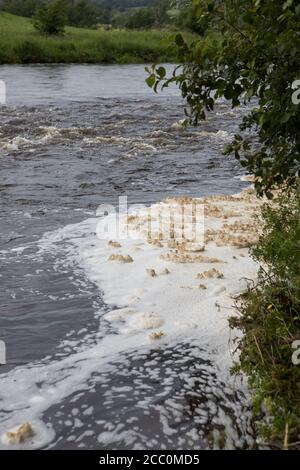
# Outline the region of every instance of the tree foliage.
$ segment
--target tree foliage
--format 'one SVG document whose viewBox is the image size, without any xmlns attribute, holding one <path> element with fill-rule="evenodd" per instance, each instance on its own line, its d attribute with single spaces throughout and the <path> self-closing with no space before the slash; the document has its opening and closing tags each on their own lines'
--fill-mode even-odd
<svg viewBox="0 0 300 470">
<path fill-rule="evenodd" d="M 206 113 L 213 110 L 217 99 L 224 98 L 230 101 L 233 108 L 244 104 L 251 105 L 241 124 L 241 130 L 225 153 L 233 153 L 245 168 L 257 177 L 256 188 L 259 194 L 265 193 L 271 197 L 270 190 L 276 186 L 285 183 L 292 187 L 298 180 L 300 166 L 300 117 L 299 106 L 292 101 L 293 83 L 300 75 L 300 7 L 299 2 L 291 0 L 279 2 L 272 0 L 226 0 L 222 1 L 204 0 L 192 0 L 199 27 L 204 27 L 207 33 L 205 39 L 197 39 L 190 44 L 185 41 L 182 35 L 178 34 L 175 39 L 183 66 L 176 68 L 171 77 L 166 77 L 165 71 L 154 66 L 149 72 L 148 84 L 157 90 L 159 85 L 166 88 L 172 81 L 178 84 L 186 101 L 186 115 L 194 125 L 206 118 Z"/>
<path fill-rule="evenodd" d="M 10 13 L 13 14 L 26 17 L 32 17 L 41 3 L 40 0 L 4 0 L 1 4 L 1 9 Z"/>
<path fill-rule="evenodd" d="M 72 26 L 81 27 L 91 27 L 103 21 L 104 10 L 98 5 L 94 4 L 92 0 L 64 0 L 65 8 L 64 8 L 67 19 L 67 24 Z M 34 17 L 37 11 L 44 7 L 52 1 L 50 0 L 45 0 L 44 2 L 40 0 L 4 0 L 4 2 L 0 5 L 3 10 L 19 16 Z"/>
<path fill-rule="evenodd" d="M 161 27 L 169 23 L 170 19 L 168 13 L 169 9 L 170 9 L 172 4 L 172 0 L 153 0 L 152 3 L 152 9 L 154 14 L 155 20 L 155 25 L 159 27 Z"/>
<path fill-rule="evenodd" d="M 126 28 L 131 29 L 146 29 L 150 28 L 154 25 L 155 21 L 155 19 L 154 12 L 149 8 L 142 8 L 144 9 L 139 9 L 132 14 L 125 20 L 124 25 Z"/>
<path fill-rule="evenodd" d="M 120 27 L 130 29 L 147 29 L 155 27 L 160 28 L 167 25 L 170 21 L 168 13 L 169 7 L 170 9 L 171 0 L 152 0 L 151 4 L 147 7 L 137 8 L 133 9 L 129 9 L 122 11 L 115 15 L 112 15 L 112 25 L 116 27 Z"/>
<path fill-rule="evenodd" d="M 54 0 L 49 3 L 45 3 L 42 7 L 38 9 L 34 18 L 34 25 L 37 30 L 45 34 L 50 36 L 55 35 L 60 35 L 64 34 L 66 23 L 67 25 L 66 4 L 65 0 Z"/>
<path fill-rule="evenodd" d="M 152 4 L 152 0 L 94 0 L 95 3 L 105 7 L 114 9 L 127 8 L 137 7 L 148 6 L 151 2 Z"/>
<path fill-rule="evenodd" d="M 168 13 L 172 0 L 110 0 L 104 1 L 98 0 L 64 0 L 65 6 L 65 13 L 68 25 L 78 27 L 93 27 L 99 24 L 110 24 L 118 28 L 139 29 L 148 29 L 152 27 L 161 27 L 171 22 Z M 53 0 L 6 0 L 0 1 L 0 8 L 8 12 L 19 16 L 34 17 L 37 11 Z"/>
<path fill-rule="evenodd" d="M 275 202 L 264 207 L 262 213 L 263 231 L 258 245 L 252 252 L 254 258 L 262 265 L 256 286 L 243 295 L 239 308 L 240 315 L 232 317 L 230 321 L 231 328 L 237 328 L 244 334 L 234 341 L 240 356 L 232 371 L 237 374 L 244 373 L 249 377 L 248 383 L 253 395 L 254 412 L 260 417 L 259 430 L 264 440 L 273 443 L 280 448 L 284 442 L 284 448 L 299 449 L 300 417 L 299 395 L 300 387 L 299 347 L 300 297 L 300 252 L 299 248 L 300 232 L 300 189 L 296 187 L 290 196 L 281 194 Z M 268 410 L 267 416 L 262 416 L 261 409 Z"/>
<path fill-rule="evenodd" d="M 83 0 L 73 1 L 69 0 L 66 7 L 66 12 L 69 25 L 79 27 L 91 27 L 103 21 L 103 10 L 87 0 Z"/>
<path fill-rule="evenodd" d="M 200 25 L 197 8 L 192 0 L 187 0 L 185 1 L 181 1 L 180 5 L 180 9 L 174 11 L 176 12 L 174 19 L 175 24 L 180 31 L 188 30 L 203 36 L 206 30 L 206 26 L 202 20 Z"/>
</svg>

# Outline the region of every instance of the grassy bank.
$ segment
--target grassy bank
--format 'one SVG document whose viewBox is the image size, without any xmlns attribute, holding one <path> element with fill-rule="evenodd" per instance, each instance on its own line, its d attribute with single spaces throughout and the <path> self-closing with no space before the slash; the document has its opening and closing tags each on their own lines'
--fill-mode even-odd
<svg viewBox="0 0 300 470">
<path fill-rule="evenodd" d="M 300 448 L 300 308 L 300 192 L 296 191 L 288 197 L 280 198 L 274 206 L 265 208 L 263 212 L 263 234 L 258 245 L 252 253 L 261 266 L 258 285 L 244 296 L 240 317 L 231 319 L 231 326 L 240 329 L 244 334 L 239 344 L 240 361 L 234 368 L 234 372 L 246 374 L 249 378 L 249 384 L 254 396 L 254 407 L 258 415 L 259 429 L 264 441 L 273 443 L 278 447 L 289 449 Z"/>
<path fill-rule="evenodd" d="M 167 39 L 170 33 L 165 31 L 118 31 L 92 30 L 67 27 L 64 37 L 46 37 L 39 34 L 34 28 L 29 19 L 16 16 L 0 11 L 0 64 L 52 63 L 134 63 L 176 61 L 176 53 L 169 49 Z"/>
</svg>

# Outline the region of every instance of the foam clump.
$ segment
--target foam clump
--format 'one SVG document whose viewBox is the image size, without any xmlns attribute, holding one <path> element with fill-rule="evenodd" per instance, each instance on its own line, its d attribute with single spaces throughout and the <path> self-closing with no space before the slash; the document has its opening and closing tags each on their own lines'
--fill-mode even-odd
<svg viewBox="0 0 300 470">
<path fill-rule="evenodd" d="M 108 259 L 108 261 L 115 262 L 126 263 L 130 263 L 134 262 L 133 258 L 129 255 L 125 255 L 113 254 Z"/>
<path fill-rule="evenodd" d="M 237 221 L 231 224 L 224 224 L 222 228 L 222 231 L 232 232 L 230 231 L 239 232 L 252 232 L 255 231 L 256 233 L 259 228 L 258 228 L 257 224 L 253 223 L 244 223 Z"/>
<path fill-rule="evenodd" d="M 223 208 L 219 207 L 215 205 L 206 205 L 205 208 L 205 216 L 207 217 L 220 218 L 228 219 L 227 218 L 239 217 L 241 215 L 235 211 L 231 210 L 227 210 Z"/>
<path fill-rule="evenodd" d="M 175 253 L 171 252 L 173 253 L 168 253 L 161 255 L 161 259 L 177 263 L 210 263 L 208 264 L 215 263 L 222 263 L 222 261 L 216 258 L 212 258 L 200 255 L 196 255 L 196 256 L 190 254 L 184 253 Z"/>
<path fill-rule="evenodd" d="M 22 424 L 17 428 L 11 431 L 5 433 L 4 437 L 7 443 L 12 445 L 21 444 L 35 435 L 35 433 L 30 423 L 27 422 Z"/>
<path fill-rule="evenodd" d="M 197 279 L 222 279 L 224 278 L 224 274 L 217 270 L 218 269 L 213 268 L 197 275 Z"/>
<path fill-rule="evenodd" d="M 111 248 L 121 248 L 121 244 L 118 242 L 110 240 L 108 243 L 108 247 Z"/>
<path fill-rule="evenodd" d="M 135 215 L 129 215 L 126 220 L 127 224 L 131 224 L 136 223 L 139 219 L 139 217 Z"/>
<path fill-rule="evenodd" d="M 169 240 L 167 244 L 168 248 L 177 250 L 179 252 L 183 252 L 181 253 L 188 252 L 195 253 L 204 252 L 205 250 L 205 246 L 201 244 L 195 242 L 185 241 L 183 242 L 179 242 L 175 240 Z"/>
<path fill-rule="evenodd" d="M 186 121 L 184 120 L 180 120 L 176 122 L 175 122 L 171 125 L 171 129 L 178 131 L 181 131 L 185 129 L 186 125 Z"/>
<path fill-rule="evenodd" d="M 162 319 L 157 315 L 153 314 L 147 315 L 146 313 L 135 318 L 130 322 L 130 326 L 131 326 L 136 329 L 141 330 L 153 329 L 158 328 L 164 323 Z"/>
<path fill-rule="evenodd" d="M 203 290 L 207 290 L 207 288 L 204 284 L 200 284 L 198 287 L 198 289 Z"/>
<path fill-rule="evenodd" d="M 177 197 L 172 197 L 166 198 L 163 202 L 163 204 L 171 205 L 174 206 L 174 204 L 179 205 L 187 205 L 201 203 L 201 201 L 197 199 L 193 198 L 189 196 L 179 196 Z"/>
<path fill-rule="evenodd" d="M 149 277 L 153 277 L 151 278 L 157 277 L 156 271 L 153 269 L 147 269 L 146 271 Z"/>
<path fill-rule="evenodd" d="M 204 252 L 205 250 L 205 246 L 198 243 L 188 242 L 187 242 L 185 246 L 185 250 L 189 252 L 199 253 L 200 252 Z"/>
<path fill-rule="evenodd" d="M 165 336 L 165 333 L 162 331 L 156 331 L 158 332 L 154 332 L 149 335 L 149 339 L 152 341 L 156 341 L 161 339 L 161 338 Z"/>
<path fill-rule="evenodd" d="M 108 313 L 104 316 L 104 319 L 111 322 L 117 322 L 125 320 L 127 316 L 134 314 L 135 312 L 135 310 L 131 308 L 124 308 L 120 309 L 114 310 Z"/>
<path fill-rule="evenodd" d="M 250 236 L 242 235 L 233 235 L 230 233 L 223 232 L 221 231 L 218 236 L 216 240 L 216 245 L 219 246 L 234 246 L 240 248 L 249 248 L 256 245 L 258 242 L 258 236 L 254 235 Z"/>
<path fill-rule="evenodd" d="M 160 239 L 153 239 L 149 237 L 148 238 L 148 243 L 151 245 L 155 246 L 159 248 L 163 247 L 163 245 Z"/>
<path fill-rule="evenodd" d="M 165 268 L 161 273 L 161 275 L 169 275 L 170 273 L 169 269 Z"/>
<path fill-rule="evenodd" d="M 170 271 L 166 268 L 159 272 L 158 272 L 154 269 L 146 269 L 147 275 L 152 278 L 154 278 L 160 276 L 169 275 L 170 273 Z"/>
</svg>

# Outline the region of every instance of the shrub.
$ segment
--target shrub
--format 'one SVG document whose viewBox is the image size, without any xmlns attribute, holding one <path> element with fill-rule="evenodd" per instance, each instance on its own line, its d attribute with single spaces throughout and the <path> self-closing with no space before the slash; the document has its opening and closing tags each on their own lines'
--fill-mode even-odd
<svg viewBox="0 0 300 470">
<path fill-rule="evenodd" d="M 46 4 L 41 7 L 37 12 L 34 18 L 34 25 L 36 29 L 40 32 L 50 36 L 53 35 L 60 35 L 64 34 L 66 23 L 67 25 L 66 6 L 64 0 L 53 0 L 50 4 Z"/>
<path fill-rule="evenodd" d="M 255 412 L 260 413 L 262 408 L 267 412 L 259 427 L 262 437 L 285 447 L 293 447 L 300 437 L 300 367 L 293 363 L 293 343 L 300 339 L 300 193 L 298 189 L 294 194 L 276 201 L 274 206 L 265 207 L 263 211 L 264 232 L 259 244 L 253 251 L 254 258 L 261 263 L 258 285 L 244 296 L 239 317 L 230 318 L 230 327 L 240 329 L 244 335 L 239 341 L 240 360 L 233 368 L 233 373 L 245 373 L 249 378 L 249 385 L 253 392 Z"/>
<path fill-rule="evenodd" d="M 155 23 L 155 16 L 154 11 L 150 8 L 146 8 L 144 9 L 140 9 L 138 10 L 129 17 L 125 24 L 125 27 L 129 29 L 145 29 L 153 27 Z"/>
</svg>

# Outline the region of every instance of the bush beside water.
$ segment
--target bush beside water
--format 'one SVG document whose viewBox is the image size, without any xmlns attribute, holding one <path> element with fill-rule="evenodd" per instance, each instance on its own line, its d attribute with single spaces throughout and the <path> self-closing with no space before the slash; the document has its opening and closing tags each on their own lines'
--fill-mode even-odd
<svg viewBox="0 0 300 470">
<path fill-rule="evenodd" d="M 230 319 L 231 328 L 237 328 L 243 332 L 243 336 L 239 341 L 240 360 L 233 368 L 232 372 L 246 374 L 249 378 L 249 385 L 253 393 L 254 410 L 260 418 L 259 431 L 264 441 L 273 443 L 276 447 L 291 448 L 299 448 L 300 434 L 300 366 L 293 361 L 294 347 L 295 341 L 300 341 L 300 189 L 286 196 L 282 196 L 263 210 L 263 235 L 258 245 L 253 251 L 253 256 L 261 265 L 258 284 L 243 296 L 240 316 Z"/>
</svg>

